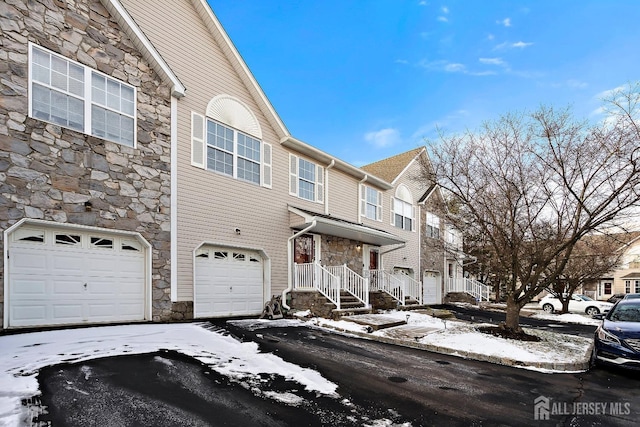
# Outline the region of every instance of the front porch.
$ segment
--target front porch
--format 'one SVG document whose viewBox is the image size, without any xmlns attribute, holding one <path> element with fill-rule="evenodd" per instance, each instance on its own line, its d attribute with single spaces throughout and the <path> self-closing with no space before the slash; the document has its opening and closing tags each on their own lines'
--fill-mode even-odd
<svg viewBox="0 0 640 427">
<path fill-rule="evenodd" d="M 369 312 L 374 309 L 383 308 L 394 308 L 399 306 L 422 305 L 422 287 L 420 282 L 407 275 L 391 273 L 383 270 L 365 270 L 363 276 L 350 269 L 347 265 L 335 266 L 324 266 L 317 262 L 294 264 L 294 275 L 293 292 L 316 292 L 326 301 L 327 307 L 317 307 L 323 303 L 321 299 L 313 297 L 309 298 L 315 306 L 317 313 L 332 313 L 331 318 L 337 314 Z M 382 298 L 376 293 L 385 293 Z M 376 297 L 372 299 L 372 292 Z M 307 303 L 298 305 L 311 305 Z"/>
</svg>

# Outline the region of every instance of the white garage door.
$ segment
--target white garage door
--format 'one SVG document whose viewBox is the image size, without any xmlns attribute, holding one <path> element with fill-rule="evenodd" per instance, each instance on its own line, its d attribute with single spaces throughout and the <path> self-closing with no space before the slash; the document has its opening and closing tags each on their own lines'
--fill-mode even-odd
<svg viewBox="0 0 640 427">
<path fill-rule="evenodd" d="M 9 244 L 9 327 L 145 320 L 145 247 L 135 238 L 83 230 L 57 229 L 22 227 L 12 233 Z"/>
<path fill-rule="evenodd" d="M 197 250 L 195 264 L 195 281 L 194 316 L 199 318 L 250 315 L 257 315 L 262 312 L 264 301 L 263 261 L 260 255 L 256 252 L 237 249 L 231 249 L 208 247 Z"/>
</svg>

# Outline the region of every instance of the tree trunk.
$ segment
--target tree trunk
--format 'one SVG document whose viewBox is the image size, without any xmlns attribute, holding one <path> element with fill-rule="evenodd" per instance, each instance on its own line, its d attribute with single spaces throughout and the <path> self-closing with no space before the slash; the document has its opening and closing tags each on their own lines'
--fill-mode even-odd
<svg viewBox="0 0 640 427">
<path fill-rule="evenodd" d="M 516 333 L 523 332 L 519 324 L 519 315 L 521 307 L 518 302 L 514 298 L 510 293 L 507 297 L 507 304 L 506 313 L 505 328 Z"/>
<path fill-rule="evenodd" d="M 561 299 L 562 305 L 562 309 L 561 313 L 568 313 L 569 311 L 569 307 L 568 309 L 569 303 L 569 299 Z"/>
</svg>

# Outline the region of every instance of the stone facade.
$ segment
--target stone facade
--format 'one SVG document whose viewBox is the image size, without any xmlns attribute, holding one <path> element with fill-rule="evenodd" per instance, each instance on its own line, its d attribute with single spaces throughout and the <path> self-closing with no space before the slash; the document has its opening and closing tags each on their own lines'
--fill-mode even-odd
<svg viewBox="0 0 640 427">
<path fill-rule="evenodd" d="M 322 264 L 328 266 L 337 266 L 346 265 L 350 269 L 361 275 L 363 274 L 363 266 L 362 243 L 352 240 L 333 236 L 323 235 L 321 246 L 321 256 Z"/>
<path fill-rule="evenodd" d="M 98 0 L 14 0 L 0 2 L 0 226 L 3 231 L 25 217 L 48 221 L 138 232 L 152 245 L 152 313 L 154 321 L 193 318 L 192 303 L 182 303 L 173 308 L 170 298 L 170 108 L 171 102 L 170 87 L 157 76 Z M 137 147 L 132 148 L 28 117 L 29 41 L 133 86 L 137 88 Z M 5 299 L 0 286 L 0 303 Z M 0 280 L 5 272 L 0 266 Z"/>
</svg>

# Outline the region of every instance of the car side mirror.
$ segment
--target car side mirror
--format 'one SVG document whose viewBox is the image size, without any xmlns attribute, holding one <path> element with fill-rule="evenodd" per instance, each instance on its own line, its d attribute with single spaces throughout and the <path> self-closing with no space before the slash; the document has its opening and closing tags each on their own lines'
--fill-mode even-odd
<svg viewBox="0 0 640 427">
<path fill-rule="evenodd" d="M 601 313 L 597 313 L 599 314 L 592 315 L 592 318 L 598 320 L 603 320 L 605 316 L 605 314 Z"/>
</svg>

